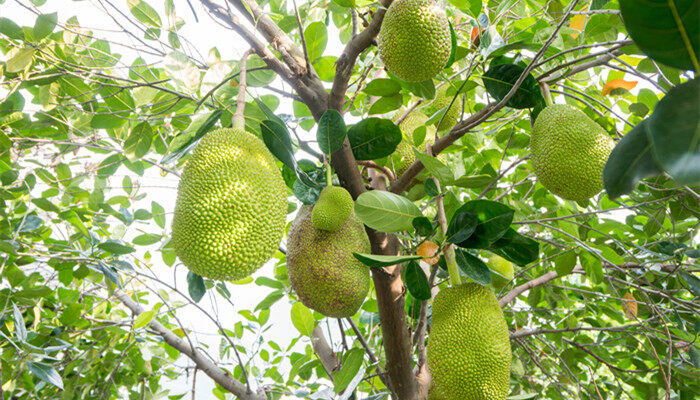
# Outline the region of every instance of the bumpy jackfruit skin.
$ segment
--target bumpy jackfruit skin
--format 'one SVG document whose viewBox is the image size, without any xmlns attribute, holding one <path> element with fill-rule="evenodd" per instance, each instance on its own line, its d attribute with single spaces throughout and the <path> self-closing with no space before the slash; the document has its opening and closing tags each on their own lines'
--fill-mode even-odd
<svg viewBox="0 0 700 400">
<path fill-rule="evenodd" d="M 312 205 L 303 205 L 289 230 L 287 250 L 287 268 L 291 285 L 304 305 L 328 317 L 339 318 L 349 317 L 355 314 L 368 294 L 370 283 L 369 268 L 354 258 L 352 252 L 369 253 L 371 249 L 369 240 L 363 225 L 353 212 L 342 227 L 336 233 L 315 228 L 312 223 Z"/>
<path fill-rule="evenodd" d="M 605 130 L 580 110 L 567 105 L 555 104 L 547 107 L 539 114 L 535 122 L 530 140 L 532 165 L 538 180 L 552 193 L 562 198 L 579 202 L 585 202 L 603 189 L 603 168 L 614 145 L 612 140 Z"/>
<path fill-rule="evenodd" d="M 389 71 L 400 79 L 409 82 L 420 82 L 433 78 L 445 67 L 451 53 L 451 35 L 448 20 L 444 10 L 434 0 L 397 0 L 392 3 L 387 10 L 377 37 L 379 56 Z"/>
<path fill-rule="evenodd" d="M 436 95 L 432 102 L 425 107 L 427 113 L 431 115 L 449 106 L 451 106 L 444 115 L 441 122 L 437 128 L 438 132 L 441 132 L 453 128 L 459 120 L 462 109 L 462 97 L 458 95 L 454 102 L 452 102 L 454 95 L 448 95 L 446 91 L 450 88 L 450 84 L 445 84 L 437 89 Z"/>
<path fill-rule="evenodd" d="M 235 280 L 247 277 L 269 260 L 278 247 L 284 233 L 287 207 L 287 189 L 273 157 L 260 139 L 245 131 L 230 129 L 219 129 L 208 133 L 195 148 L 184 168 L 179 185 L 172 227 L 172 240 L 175 252 L 183 263 L 196 274 L 215 280 Z"/>
<path fill-rule="evenodd" d="M 505 400 L 508 394 L 511 362 L 511 349 L 507 325 L 497 300 L 492 291 L 476 283 L 468 283 L 441 290 L 436 296 L 433 305 L 432 325 L 427 347 L 428 366 L 432 377 L 432 399 L 451 400 Z"/>
<path fill-rule="evenodd" d="M 354 202 L 349 192 L 344 188 L 337 186 L 326 186 L 320 193 L 316 204 L 314 205 L 312 213 L 312 222 L 315 228 L 333 232 L 337 231 L 343 226 L 353 210 Z"/>
</svg>

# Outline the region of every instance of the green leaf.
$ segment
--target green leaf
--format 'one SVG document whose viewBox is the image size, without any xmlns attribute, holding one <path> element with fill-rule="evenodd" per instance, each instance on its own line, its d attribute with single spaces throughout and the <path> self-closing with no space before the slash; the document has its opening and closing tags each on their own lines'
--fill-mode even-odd
<svg viewBox="0 0 700 400">
<path fill-rule="evenodd" d="M 136 250 L 132 247 L 128 246 L 124 244 L 120 241 L 111 239 L 97 245 L 98 248 L 116 255 L 120 255 L 127 254 L 134 252 Z"/>
<path fill-rule="evenodd" d="M 348 138 L 350 142 L 353 154 L 357 160 L 372 160 L 381 158 L 392 154 L 402 139 L 401 129 L 390 120 L 373 117 L 370 117 L 359 122 L 351 127 L 348 131 Z"/>
<path fill-rule="evenodd" d="M 103 275 L 104 276 L 118 287 L 121 287 L 121 280 L 119 275 L 114 268 L 109 265 L 100 261 L 95 264 L 91 263 L 86 264 L 87 267 Z"/>
<path fill-rule="evenodd" d="M 408 89 L 412 93 L 417 96 L 427 100 L 434 99 L 436 94 L 436 91 L 434 83 L 432 79 L 421 82 L 401 82 L 402 86 Z"/>
<path fill-rule="evenodd" d="M 140 0 L 127 0 L 127 4 L 130 11 L 135 18 L 144 24 L 151 27 L 157 28 L 161 28 L 161 20 L 157 12 L 148 4 L 144 1 Z"/>
<path fill-rule="evenodd" d="M 435 229 L 430 221 L 427 217 L 421 216 L 413 219 L 412 224 L 418 236 L 427 237 L 431 235 Z"/>
<path fill-rule="evenodd" d="M 172 150 L 170 154 L 166 155 L 160 162 L 164 164 L 170 163 L 178 160 L 182 157 L 190 152 L 196 145 L 199 139 L 201 138 L 213 128 L 223 113 L 223 110 L 217 109 L 202 119 L 201 125 L 198 126 L 195 133 L 191 134 L 189 130 L 174 138 L 171 144 L 178 140 L 177 147 Z M 194 123 L 189 126 L 194 126 Z M 182 137 L 179 141 L 178 139 Z"/>
<path fill-rule="evenodd" d="M 188 289 L 189 294 L 192 299 L 196 304 L 200 301 L 206 292 L 206 287 L 203 278 L 191 271 L 188 271 L 187 277 Z"/>
<path fill-rule="evenodd" d="M 376 267 L 378 268 L 391 266 L 403 263 L 409 261 L 422 259 L 422 257 L 415 255 L 407 255 L 397 256 L 381 255 L 367 254 L 353 253 L 353 256 L 358 260 L 364 264 L 371 267 Z"/>
<path fill-rule="evenodd" d="M 632 0 L 620 0 L 620 8 L 624 24 L 629 34 L 639 48 L 647 55 L 654 60 L 673 67 L 685 70 L 693 69 L 697 72 L 700 67 L 698 60 L 700 56 L 700 15 L 697 0 L 648 0 L 643 2 Z"/>
<path fill-rule="evenodd" d="M 337 110 L 329 109 L 323 114 L 318 123 L 317 132 L 317 138 L 318 144 L 322 152 L 329 155 L 340 149 L 345 139 L 347 132 L 346 127 L 341 114 Z"/>
<path fill-rule="evenodd" d="M 347 387 L 360 370 L 364 359 L 364 350 L 359 348 L 353 348 L 346 352 L 343 358 L 343 361 L 340 369 L 333 377 L 335 393 L 339 393 L 346 389 Z"/>
<path fill-rule="evenodd" d="M 155 313 L 153 310 L 149 310 L 142 313 L 138 315 L 134 322 L 133 327 L 134 330 L 142 328 L 148 325 L 153 319 L 155 315 Z"/>
<path fill-rule="evenodd" d="M 151 213 L 153 217 L 154 221 L 160 228 L 164 228 L 165 226 L 165 211 L 163 207 L 159 204 L 154 201 L 152 201 L 151 206 Z"/>
<path fill-rule="evenodd" d="M 526 69 L 520 65 L 514 64 L 492 64 L 489 69 L 482 77 L 486 91 L 498 101 L 502 100 L 512 88 L 524 71 Z M 507 101 L 506 106 L 518 109 L 531 108 L 546 104 L 539 89 L 539 86 L 532 74 L 528 74 L 513 96 Z"/>
<path fill-rule="evenodd" d="M 514 210 L 507 206 L 497 202 L 486 200 L 473 200 L 462 205 L 455 213 L 455 216 L 463 212 L 469 212 L 477 215 L 479 222 L 473 234 L 467 240 L 456 244 L 461 247 L 474 248 L 486 248 L 499 239 L 507 232 L 513 219 Z"/>
<path fill-rule="evenodd" d="M 158 234 L 153 234 L 145 233 L 135 237 L 132 241 L 133 245 L 145 246 L 154 244 L 160 242 L 164 235 Z"/>
<path fill-rule="evenodd" d="M 404 275 L 406 286 L 413 297 L 419 300 L 427 300 L 431 298 L 431 292 L 429 282 L 427 277 L 417 261 L 411 261 L 407 263 L 404 271 Z"/>
<path fill-rule="evenodd" d="M 483 187 L 489 184 L 494 180 L 493 176 L 483 174 L 481 175 L 477 175 L 463 176 L 454 181 L 454 185 L 461 187 L 468 188 L 476 188 Z"/>
<path fill-rule="evenodd" d="M 278 290 L 271 293 L 264 299 L 255 307 L 254 311 L 260 311 L 258 310 L 268 309 L 279 300 L 285 296 L 284 291 Z"/>
<path fill-rule="evenodd" d="M 35 22 L 33 30 L 33 35 L 35 40 L 40 40 L 52 33 L 56 25 L 57 21 L 57 13 L 53 13 L 49 14 L 42 14 L 38 16 Z"/>
<path fill-rule="evenodd" d="M 670 89 L 664 98 L 659 101 L 647 125 L 647 131 L 653 155 L 658 163 L 677 183 L 685 185 L 694 185 L 700 183 L 700 98 L 700 82 L 697 78 Z"/>
<path fill-rule="evenodd" d="M 354 8 L 356 7 L 355 2 L 354 0 L 331 0 L 335 3 L 342 7 L 350 8 Z"/>
<path fill-rule="evenodd" d="M 36 198 L 31 200 L 33 204 L 34 204 L 39 208 L 45 211 L 56 212 L 56 213 L 60 212 L 60 208 L 58 208 L 55 204 L 48 200 L 43 198 Z"/>
<path fill-rule="evenodd" d="M 322 21 L 317 21 L 312 23 L 304 30 L 304 35 L 307 47 L 308 56 L 311 63 L 323 55 L 328 41 L 326 25 Z"/>
<path fill-rule="evenodd" d="M 401 85 L 396 81 L 391 79 L 385 78 L 380 78 L 370 81 L 362 91 L 371 96 L 387 97 L 393 96 L 399 94 L 401 89 Z"/>
<path fill-rule="evenodd" d="M 361 222 L 373 229 L 383 232 L 391 232 L 404 231 L 412 229 L 412 222 L 415 217 L 423 216 L 420 209 L 412 202 L 404 197 L 385 191 L 374 190 L 362 193 L 356 200 L 354 208 L 357 216 Z"/>
<path fill-rule="evenodd" d="M 651 149 L 647 134 L 647 126 L 649 119 L 645 119 L 637 125 L 620 140 L 612 151 L 605 165 L 603 172 L 603 179 L 605 188 L 609 197 L 613 199 L 633 191 L 639 181 L 645 178 L 661 174 L 661 170 L 652 156 Z"/>
<path fill-rule="evenodd" d="M 424 166 L 427 171 L 434 177 L 438 179 L 443 186 L 451 184 L 454 180 L 454 174 L 451 169 L 436 158 L 425 153 L 420 152 L 413 147 L 413 151 L 416 157 Z"/>
<path fill-rule="evenodd" d="M 21 342 L 25 342 L 27 338 L 27 333 L 24 319 L 20 311 L 17 306 L 13 302 L 13 316 L 15 327 L 15 335 Z"/>
<path fill-rule="evenodd" d="M 32 374 L 41 380 L 57 387 L 63 390 L 63 382 L 61 377 L 55 369 L 51 366 L 47 364 L 33 361 L 29 361 L 26 365 Z"/>
<path fill-rule="evenodd" d="M 579 257 L 580 262 L 588 277 L 594 284 L 598 284 L 602 282 L 604 278 L 604 273 L 602 265 L 602 260 L 595 255 L 585 252 L 587 253 L 582 253 Z"/>
<path fill-rule="evenodd" d="M 0 33 L 5 35 L 12 39 L 19 40 L 23 40 L 25 37 L 23 32 L 21 28 L 13 21 L 7 18 L 0 17 Z"/>
<path fill-rule="evenodd" d="M 388 112 L 399 109 L 403 103 L 403 96 L 400 94 L 387 97 L 382 97 L 373 103 L 368 112 L 369 115 L 376 115 L 388 113 Z"/>
<path fill-rule="evenodd" d="M 291 139 L 287 128 L 284 124 L 274 120 L 265 120 L 260 123 L 263 141 L 273 155 L 282 162 L 285 166 L 294 171 L 298 171 L 297 163 L 294 157 L 294 152 Z"/>
<path fill-rule="evenodd" d="M 6 72 L 11 73 L 15 73 L 23 71 L 31 62 L 33 58 L 35 52 L 35 48 L 26 48 L 20 50 L 11 58 L 6 62 L 5 67 Z"/>
<path fill-rule="evenodd" d="M 539 243 L 532 239 L 519 234 L 513 228 L 509 228 L 504 235 L 486 249 L 518 265 L 523 266 L 535 261 L 539 258 Z"/>
<path fill-rule="evenodd" d="M 682 269 L 679 273 L 690 287 L 691 291 L 697 296 L 700 296 L 700 279 L 693 275 L 683 270 Z"/>
<path fill-rule="evenodd" d="M 449 223 L 445 241 L 452 243 L 461 243 L 468 239 L 474 232 L 479 222 L 478 217 L 475 213 L 468 211 L 458 211 L 453 216 Z"/>
<path fill-rule="evenodd" d="M 11 242 L 0 240 L 0 252 L 11 255 L 12 256 L 17 256 L 17 253 L 15 248 Z"/>
<path fill-rule="evenodd" d="M 555 270 L 559 276 L 564 276 L 570 274 L 576 266 L 576 262 L 578 257 L 575 251 L 567 251 L 561 254 L 554 258 Z"/>
<path fill-rule="evenodd" d="M 315 322 L 311 311 L 305 306 L 302 303 L 298 302 L 292 306 L 291 311 L 291 319 L 294 326 L 300 333 L 307 336 L 311 336 L 311 334 L 315 326 Z"/>
<path fill-rule="evenodd" d="M 483 285 L 487 285 L 491 283 L 491 272 L 487 265 L 482 260 L 463 249 L 458 248 L 454 248 L 455 252 L 456 262 L 460 269 L 470 278 Z"/>
<path fill-rule="evenodd" d="M 132 129 L 128 137 L 124 143 L 124 149 L 127 155 L 128 155 L 133 159 L 139 159 L 145 156 L 149 152 L 153 139 L 153 132 L 152 128 L 148 122 L 141 122 Z"/>
</svg>

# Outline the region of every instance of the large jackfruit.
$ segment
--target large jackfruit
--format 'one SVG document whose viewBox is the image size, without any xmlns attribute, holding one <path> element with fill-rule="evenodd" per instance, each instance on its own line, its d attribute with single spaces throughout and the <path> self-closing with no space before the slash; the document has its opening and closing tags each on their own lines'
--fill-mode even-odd
<svg viewBox="0 0 700 400">
<path fill-rule="evenodd" d="M 453 400 L 505 400 L 508 394 L 511 360 L 511 350 L 508 329 L 501 309 L 495 296 L 492 291 L 476 283 L 469 283 L 441 290 L 436 296 L 433 304 L 432 325 L 427 347 L 428 365 L 432 378 L 430 399 Z"/>
<path fill-rule="evenodd" d="M 448 20 L 444 10 L 433 0 L 397 0 L 390 5 L 385 14 L 377 39 L 380 57 L 388 70 L 400 79 L 410 82 L 420 82 L 433 78 L 445 67 L 451 52 L 451 35 Z"/>
<path fill-rule="evenodd" d="M 179 184 L 172 228 L 172 241 L 176 253 L 183 263 L 194 273 L 211 279 L 224 280 L 236 280 L 248 276 L 265 263 L 275 252 L 283 236 L 287 209 L 287 189 L 273 157 L 260 139 L 246 131 L 231 129 L 219 129 L 208 133 L 195 148 L 186 164 Z"/>
<path fill-rule="evenodd" d="M 367 296 L 370 284 L 369 268 L 353 257 L 352 252 L 369 253 L 371 249 L 369 240 L 363 225 L 353 212 L 342 227 L 336 233 L 315 228 L 312 223 L 312 205 L 303 205 L 289 230 L 287 250 L 287 268 L 292 287 L 303 304 L 326 316 L 337 318 L 349 317 L 355 314 Z"/>
<path fill-rule="evenodd" d="M 614 146 L 613 141 L 605 130 L 580 110 L 567 105 L 556 104 L 546 107 L 538 116 L 534 125 L 530 141 L 532 165 L 538 180 L 552 193 L 562 198 L 579 202 L 585 202 L 603 189 L 603 169 L 607 159 Z"/>
<path fill-rule="evenodd" d="M 431 115 L 446 108 L 444 113 L 444 117 L 441 117 L 441 121 L 437 127 L 438 132 L 440 132 L 451 129 L 456 125 L 460 118 L 462 111 L 462 103 L 463 103 L 461 95 L 456 97 L 453 102 L 454 95 L 448 95 L 447 92 L 450 87 L 449 83 L 444 85 L 437 89 L 436 95 L 432 102 L 425 107 L 426 114 Z"/>
</svg>

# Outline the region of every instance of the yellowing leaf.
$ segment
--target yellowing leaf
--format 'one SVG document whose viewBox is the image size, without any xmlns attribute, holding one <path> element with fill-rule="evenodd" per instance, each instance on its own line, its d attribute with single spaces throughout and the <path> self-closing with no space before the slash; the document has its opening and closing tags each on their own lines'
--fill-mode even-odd
<svg viewBox="0 0 700 400">
<path fill-rule="evenodd" d="M 586 15 L 579 14 L 572 17 L 570 23 L 570 28 L 577 30 L 581 32 L 583 31 L 585 24 L 586 19 Z M 571 35 L 574 39 L 577 38 L 581 34 L 577 33 L 572 33 Z"/>
<path fill-rule="evenodd" d="M 629 90 L 633 88 L 637 85 L 638 81 L 628 81 L 621 79 L 614 79 L 606 82 L 602 90 L 601 95 L 605 96 L 610 94 L 612 90 L 620 88 L 622 89 Z"/>
<path fill-rule="evenodd" d="M 637 302 L 634 296 L 629 292 L 623 296 L 622 304 L 622 308 L 624 313 L 627 318 L 632 320 L 636 319 L 637 315 L 638 307 Z"/>
<path fill-rule="evenodd" d="M 417 251 L 417 255 L 418 255 L 424 258 L 423 262 L 424 261 L 430 265 L 433 265 L 437 263 L 439 259 L 438 250 L 439 250 L 438 246 L 434 243 L 429 241 L 425 241 L 418 246 Z"/>
</svg>

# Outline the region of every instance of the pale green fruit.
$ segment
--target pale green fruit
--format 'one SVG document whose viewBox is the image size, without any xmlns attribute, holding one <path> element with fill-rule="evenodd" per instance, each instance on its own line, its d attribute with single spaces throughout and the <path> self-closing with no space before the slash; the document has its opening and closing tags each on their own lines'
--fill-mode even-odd
<svg viewBox="0 0 700 400">
<path fill-rule="evenodd" d="M 353 200 L 349 192 L 344 188 L 337 186 L 326 186 L 321 192 L 312 212 L 312 224 L 318 229 L 334 232 L 340 229 L 351 214 L 354 204 Z"/>
<path fill-rule="evenodd" d="M 490 269 L 497 273 L 491 275 L 492 286 L 497 290 L 501 289 L 509 282 L 513 280 L 514 276 L 514 268 L 513 263 L 495 254 L 490 256 L 487 263 Z"/>
</svg>

